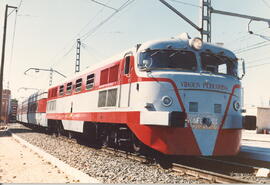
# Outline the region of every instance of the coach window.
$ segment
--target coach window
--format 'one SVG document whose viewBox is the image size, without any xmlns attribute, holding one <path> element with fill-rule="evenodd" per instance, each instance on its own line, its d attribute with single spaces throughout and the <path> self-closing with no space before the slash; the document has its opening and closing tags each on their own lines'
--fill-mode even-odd
<svg viewBox="0 0 270 185">
<path fill-rule="evenodd" d="M 61 97 L 64 93 L 64 85 L 61 85 L 59 89 L 59 94 Z"/>
<path fill-rule="evenodd" d="M 130 56 L 126 56 L 128 57 L 125 57 L 125 63 L 124 74 L 129 74 L 130 68 Z"/>
<path fill-rule="evenodd" d="M 90 90 L 91 89 L 94 87 L 94 79 L 95 75 L 93 74 L 91 74 L 87 76 L 86 87 L 86 89 Z"/>
<path fill-rule="evenodd" d="M 75 89 L 76 92 L 80 92 L 82 88 L 82 78 L 76 80 Z"/>
<path fill-rule="evenodd" d="M 72 82 L 70 82 L 67 84 L 66 93 L 69 94 L 70 94 L 72 89 Z"/>
</svg>

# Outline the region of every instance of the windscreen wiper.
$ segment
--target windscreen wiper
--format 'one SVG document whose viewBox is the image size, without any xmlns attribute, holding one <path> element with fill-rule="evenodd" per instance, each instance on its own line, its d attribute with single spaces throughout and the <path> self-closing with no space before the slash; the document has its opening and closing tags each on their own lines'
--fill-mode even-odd
<svg viewBox="0 0 270 185">
<path fill-rule="evenodd" d="M 182 50 L 177 50 L 177 51 L 173 53 L 170 55 L 169 56 L 170 59 L 172 57 L 179 53 L 186 53 L 188 51 Z"/>
</svg>

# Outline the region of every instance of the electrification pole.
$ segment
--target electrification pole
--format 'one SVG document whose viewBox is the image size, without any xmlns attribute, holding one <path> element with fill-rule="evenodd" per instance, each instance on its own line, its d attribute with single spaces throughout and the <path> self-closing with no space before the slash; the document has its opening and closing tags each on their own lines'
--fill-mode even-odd
<svg viewBox="0 0 270 185">
<path fill-rule="evenodd" d="M 201 6 L 201 27 L 198 26 L 185 16 L 177 10 L 165 0 L 158 0 L 162 3 L 187 22 L 197 30 L 199 31 L 201 35 L 201 39 L 208 42 L 211 42 L 211 31 L 212 33 L 211 24 L 211 15 L 212 13 L 230 16 L 237 17 L 241 18 L 248 19 L 251 21 L 260 21 L 268 23 L 269 28 L 270 26 L 270 19 L 263 18 L 259 17 L 241 14 L 230 12 L 223 11 L 219 10 L 215 10 L 211 5 L 211 0 L 200 0 Z"/>
<path fill-rule="evenodd" d="M 201 26 L 202 30 L 201 31 L 201 39 L 210 43 L 211 41 L 211 11 L 211 0 L 201 0 Z"/>
<path fill-rule="evenodd" d="M 3 78 L 4 68 L 5 52 L 6 36 L 7 25 L 8 11 L 9 8 L 16 9 L 17 9 L 17 7 L 11 6 L 6 5 L 5 11 L 4 22 L 3 38 L 2 49 L 1 65 L 0 76 L 0 99 L 1 103 L 0 108 L 0 122 L 2 119 L 2 100 L 3 84 Z"/>
<path fill-rule="evenodd" d="M 80 49 L 81 43 L 80 39 L 77 39 L 77 43 L 76 54 L 76 62 L 75 69 L 75 73 L 80 72 Z"/>
<path fill-rule="evenodd" d="M 53 74 L 53 69 L 51 68 L 48 70 L 50 71 L 50 75 L 49 78 L 50 78 L 49 82 L 49 86 L 53 85 L 52 84 Z"/>
</svg>

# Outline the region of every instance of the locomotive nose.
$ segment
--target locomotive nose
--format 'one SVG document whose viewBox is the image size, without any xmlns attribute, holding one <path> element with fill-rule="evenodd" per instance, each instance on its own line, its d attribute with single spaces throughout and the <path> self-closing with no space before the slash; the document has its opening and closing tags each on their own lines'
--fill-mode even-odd
<svg viewBox="0 0 270 185">
<path fill-rule="evenodd" d="M 219 130 L 201 129 L 193 129 L 193 133 L 194 135 L 199 148 L 202 155 L 207 156 L 213 155 L 214 150 L 217 137 L 218 131 Z"/>
</svg>

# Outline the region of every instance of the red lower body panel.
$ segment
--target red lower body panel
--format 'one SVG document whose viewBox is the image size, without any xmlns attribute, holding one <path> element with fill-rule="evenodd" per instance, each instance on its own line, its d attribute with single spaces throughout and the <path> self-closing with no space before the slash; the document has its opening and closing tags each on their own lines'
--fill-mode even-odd
<svg viewBox="0 0 270 185">
<path fill-rule="evenodd" d="M 201 155 L 201 153 L 193 132 L 191 128 L 177 128 L 162 126 L 152 126 L 140 125 L 140 112 L 137 111 L 133 112 L 103 112 L 81 113 L 57 113 L 47 114 L 48 119 L 64 120 L 85 121 L 93 122 L 114 123 L 118 123 L 127 124 L 132 131 L 143 143 L 152 148 L 165 154 L 174 155 Z M 238 152 L 240 147 L 241 133 L 241 129 L 228 129 L 224 130 L 220 130 L 217 138 L 214 150 L 213 155 L 234 155 Z"/>
<path fill-rule="evenodd" d="M 241 129 L 222 129 L 224 130 L 220 130 L 218 136 L 213 154 L 213 155 L 217 156 L 228 155 L 235 155 L 239 152 L 240 148 L 241 140 L 241 136 L 242 134 Z"/>
<path fill-rule="evenodd" d="M 150 147 L 163 153 L 173 155 L 200 155 L 200 151 L 198 147 L 192 131 L 190 128 L 173 128 L 161 126 L 146 126 L 137 124 L 133 124 L 131 123 L 127 125 L 129 126 L 129 127 L 142 142 Z"/>
</svg>

